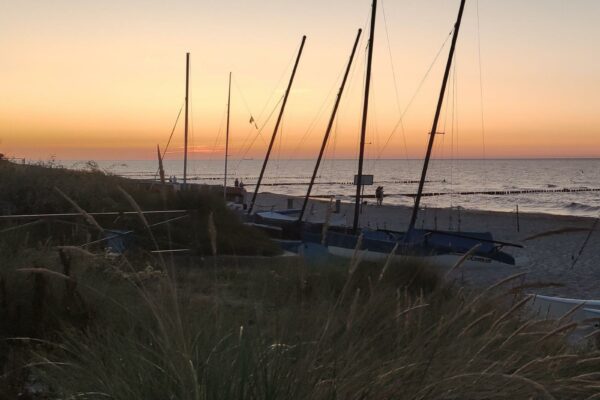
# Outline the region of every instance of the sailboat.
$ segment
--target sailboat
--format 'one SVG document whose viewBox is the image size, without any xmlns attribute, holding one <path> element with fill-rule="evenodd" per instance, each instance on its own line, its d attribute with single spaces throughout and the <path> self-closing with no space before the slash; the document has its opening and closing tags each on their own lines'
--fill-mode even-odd
<svg viewBox="0 0 600 400">
<path fill-rule="evenodd" d="M 302 207 L 298 209 L 278 210 L 259 212 L 255 213 L 256 220 L 265 224 L 279 226 L 282 230 L 282 234 L 289 239 L 300 240 L 302 230 L 319 231 L 324 221 L 303 222 L 311 192 L 315 182 L 331 131 L 333 127 L 339 106 L 347 81 L 362 32 L 362 30 L 358 29 L 349 60 L 346 67 L 345 71 L 323 139 L 307 191 L 303 201 Z M 345 222 L 345 218 L 340 218 L 337 220 L 329 221 L 329 225 L 338 225 L 342 226 Z M 255 193 L 258 189 L 258 184 L 255 190 Z"/>
<path fill-rule="evenodd" d="M 303 231 L 303 241 L 311 243 L 325 243 L 330 254 L 351 258 L 358 246 L 363 252 L 363 259 L 370 261 L 385 260 L 392 251 L 396 257 L 413 258 L 437 265 L 452 266 L 461 258 L 467 254 L 466 265 L 487 266 L 496 264 L 505 265 L 515 265 L 515 260 L 513 256 L 503 251 L 503 247 L 522 247 L 521 245 L 495 240 L 490 232 L 457 232 L 420 229 L 415 228 L 421 198 L 423 194 L 423 190 L 447 83 L 451 67 L 466 0 L 461 0 L 458 16 L 455 25 L 450 49 L 434 118 L 415 202 L 407 232 L 398 232 L 386 230 L 359 229 L 359 216 L 361 204 L 361 192 L 363 180 L 363 167 L 373 48 L 377 0 L 373 0 L 372 8 L 363 111 L 358 168 L 356 179 L 356 190 L 353 225 L 351 229 L 332 227 L 325 233 L 326 237 L 317 232 Z"/>
</svg>

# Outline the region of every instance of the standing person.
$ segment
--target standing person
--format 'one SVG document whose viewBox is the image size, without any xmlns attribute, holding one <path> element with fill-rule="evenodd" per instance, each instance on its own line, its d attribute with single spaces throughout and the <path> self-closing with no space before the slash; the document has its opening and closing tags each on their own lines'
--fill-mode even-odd
<svg viewBox="0 0 600 400">
<path fill-rule="evenodd" d="M 239 183 L 239 188 L 242 189 L 244 188 L 244 184 L 242 180 L 240 180 Z"/>
<path fill-rule="evenodd" d="M 383 187 L 381 186 L 377 186 L 375 195 L 376 193 L 377 206 L 381 206 L 382 205 L 383 197 Z"/>
<path fill-rule="evenodd" d="M 239 181 L 237 177 L 234 182 L 235 189 L 236 188 L 240 187 L 239 186 Z"/>
</svg>

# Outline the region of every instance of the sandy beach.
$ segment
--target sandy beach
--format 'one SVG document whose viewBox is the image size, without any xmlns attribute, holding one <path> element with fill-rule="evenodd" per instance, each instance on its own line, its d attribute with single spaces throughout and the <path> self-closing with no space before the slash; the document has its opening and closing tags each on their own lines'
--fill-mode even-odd
<svg viewBox="0 0 600 400">
<path fill-rule="evenodd" d="M 600 299 L 600 229 L 597 225 L 580 255 L 580 251 L 595 222 L 595 218 L 553 215 L 536 213 L 520 213 L 518 230 L 516 213 L 467 210 L 453 211 L 441 209 L 426 209 L 420 214 L 417 227 L 458 230 L 465 231 L 490 230 L 496 239 L 523 245 L 523 249 L 508 247 L 504 249 L 514 255 L 517 260 L 517 266 L 500 270 L 465 270 L 456 278 L 478 286 L 490 284 L 508 275 L 520 272 L 528 272 L 522 284 L 533 286 L 527 292 L 573 298 L 592 299 Z M 410 207 L 385 205 L 378 207 L 372 201 L 364 206 L 360 222 L 362 226 L 404 231 L 409 221 L 411 211 Z M 260 193 L 257 200 L 257 210 L 284 209 L 288 206 L 288 198 L 293 199 L 293 207 L 300 207 L 302 199 L 270 193 Z M 310 213 L 308 220 L 323 219 L 328 202 L 311 199 L 309 206 Z M 339 217 L 346 218 L 348 225 L 352 222 L 354 204 L 342 202 Z"/>
</svg>

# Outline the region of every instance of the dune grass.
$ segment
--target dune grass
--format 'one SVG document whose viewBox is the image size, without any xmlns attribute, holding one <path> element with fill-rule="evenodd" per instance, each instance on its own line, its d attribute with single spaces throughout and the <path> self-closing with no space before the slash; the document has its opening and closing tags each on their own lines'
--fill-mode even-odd
<svg viewBox="0 0 600 400">
<path fill-rule="evenodd" d="M 114 258 L 72 246 L 57 248 L 55 240 L 27 242 L 24 231 L 13 232 L 9 242 L 0 237 L 3 264 L 0 270 L 0 321 L 9 323 L 0 324 L 0 397 L 17 398 L 82 399 L 590 399 L 600 397 L 600 354 L 586 342 L 567 344 L 566 337 L 575 327 L 568 321 L 532 320 L 525 311 L 530 298 L 514 290 L 521 273 L 483 290 L 456 287 L 428 265 L 386 263 L 382 265 L 361 262 L 359 254 L 352 261 L 334 260 L 324 265 L 306 265 L 301 258 L 195 257 L 163 257 L 137 253 Z M 209 252 L 220 254 L 218 238 L 227 227 L 208 213 L 205 222 L 198 222 Z M 149 242 L 157 241 L 152 230 L 141 231 Z"/>
<path fill-rule="evenodd" d="M 80 171 L 31 165 L 19 165 L 0 160 L 0 214 L 75 213 L 79 211 L 72 204 L 88 212 L 123 211 L 133 211 L 129 195 L 142 210 L 189 210 L 189 217 L 172 224 L 159 225 L 153 228 L 153 234 L 162 249 L 173 247 L 192 249 L 193 253 L 201 255 L 212 255 L 212 248 L 206 228 L 210 214 L 219 229 L 219 234 L 215 239 L 220 254 L 249 255 L 272 255 L 279 251 L 265 235 L 242 224 L 239 219 L 224 206 L 221 193 L 206 187 L 196 190 L 183 191 L 163 190 L 158 186 L 153 186 L 123 178 L 106 174 L 96 169 Z M 5 242 L 12 235 L 14 244 L 18 245 L 26 233 L 29 246 L 41 241 L 59 245 L 79 245 L 100 237 L 95 229 L 88 230 L 89 224 L 81 217 L 16 221 L 0 225 L 0 234 Z M 137 215 L 95 217 L 104 229 L 133 230 L 140 246 L 153 249 L 154 243 L 148 241 L 146 230 Z M 149 224 L 155 224 L 173 217 L 159 215 L 147 216 Z M 11 232 L 2 232 L 10 228 Z"/>
<path fill-rule="evenodd" d="M 176 399 L 451 399 L 532 398 L 583 399 L 598 393 L 600 355 L 583 343 L 578 347 L 567 346 L 565 336 L 574 327 L 552 321 L 536 321 L 525 318 L 523 311 L 528 299 L 510 292 L 512 279 L 486 291 L 472 291 L 451 286 L 428 266 L 391 264 L 381 277 L 382 265 L 360 263 L 352 272 L 345 260 L 311 268 L 298 259 L 256 260 L 167 260 L 166 271 L 148 270 L 129 271 L 130 266 L 79 254 L 71 259 L 71 277 L 77 281 L 76 291 L 83 301 L 64 307 L 65 278 L 49 272 L 61 267 L 60 256 L 47 256 L 48 269 L 15 271 L 24 281 L 43 275 L 48 287 L 44 311 L 47 317 L 63 314 L 53 325 L 45 318 L 44 342 L 10 338 L 6 343 L 23 346 L 25 342 L 34 355 L 20 361 L 30 366 L 17 369 L 41 385 L 51 398 Z M 36 290 L 33 282 L 29 282 L 29 292 Z"/>
</svg>

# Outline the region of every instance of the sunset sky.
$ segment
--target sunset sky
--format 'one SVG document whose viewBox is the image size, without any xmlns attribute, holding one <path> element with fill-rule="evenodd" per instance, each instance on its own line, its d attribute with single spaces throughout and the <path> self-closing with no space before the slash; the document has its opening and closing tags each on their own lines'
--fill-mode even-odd
<svg viewBox="0 0 600 400">
<path fill-rule="evenodd" d="M 277 115 L 266 121 L 283 94 L 302 35 L 308 36 L 275 150 L 280 157 L 315 158 L 358 27 L 364 31 L 327 157 L 352 158 L 357 152 L 365 69 L 366 45 L 371 0 L 219 0 L 172 0 L 37 1 L 23 0 L 3 3 L 0 14 L 0 152 L 13 156 L 37 159 L 153 159 L 157 143 L 164 147 L 184 98 L 185 52 L 191 52 L 191 98 L 190 145 L 195 157 L 218 157 L 223 154 L 228 72 L 233 72 L 231 143 L 231 157 L 262 157 Z M 436 157 L 600 157 L 600 0 L 468 0 L 458 43 L 456 61 L 440 129 L 446 134 L 439 138 Z M 380 0 L 377 18 L 367 157 L 423 157 L 449 45 L 448 38 L 458 11 L 459 0 Z M 183 123 L 180 119 L 168 158 L 181 158 Z M 445 46 L 419 91 L 419 84 L 445 41 Z M 251 114 L 264 129 L 259 135 L 249 122 Z M 402 124 L 392 132 L 403 112 Z"/>
</svg>

